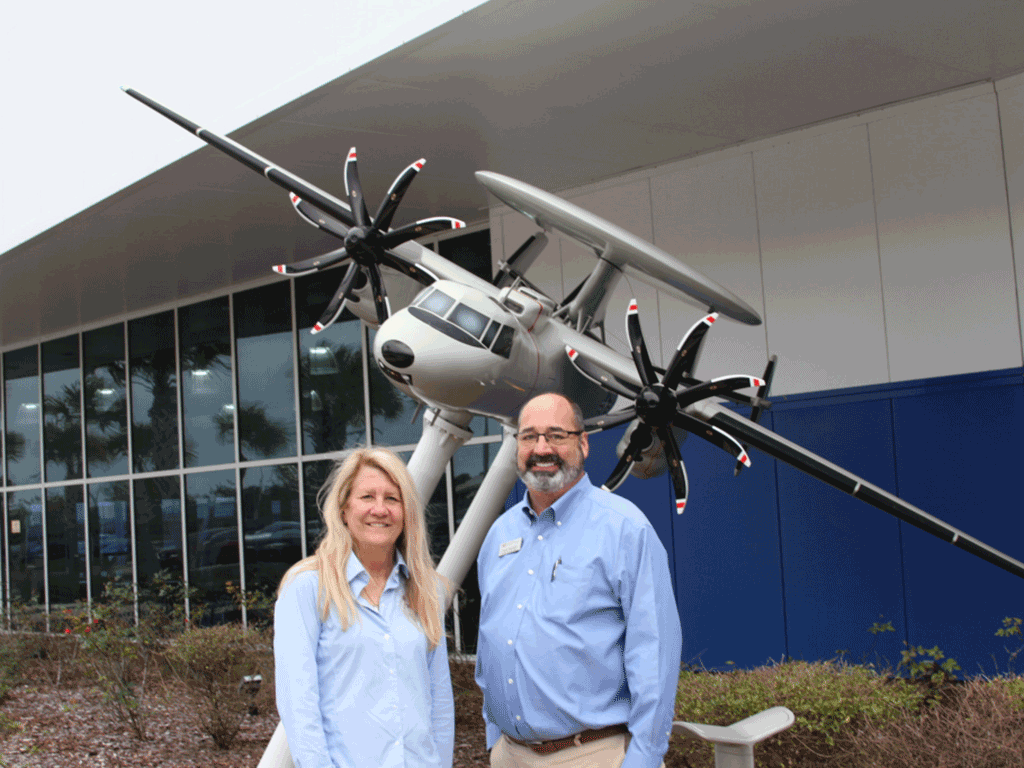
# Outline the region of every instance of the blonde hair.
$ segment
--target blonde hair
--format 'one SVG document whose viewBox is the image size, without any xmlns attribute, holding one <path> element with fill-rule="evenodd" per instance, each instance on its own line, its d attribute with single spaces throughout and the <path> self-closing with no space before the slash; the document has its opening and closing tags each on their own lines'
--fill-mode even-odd
<svg viewBox="0 0 1024 768">
<path fill-rule="evenodd" d="M 318 494 L 318 503 L 325 526 L 325 533 L 314 554 L 294 564 L 284 575 L 277 592 L 279 596 L 288 582 L 299 573 L 312 570 L 319 573 L 318 603 L 323 621 L 328 618 L 331 606 L 336 609 L 342 629 L 346 631 L 358 616 L 355 600 L 346 577 L 346 566 L 353 549 L 353 542 L 349 531 L 342 521 L 342 514 L 358 471 L 367 466 L 383 472 L 400 490 L 404 513 L 404 528 L 395 545 L 401 553 L 410 572 L 405 591 L 405 601 L 408 612 L 418 621 L 432 648 L 439 644 L 444 631 L 442 615 L 448 582 L 434 568 L 430 552 L 422 502 L 407 468 L 400 458 L 391 451 L 383 448 L 360 448 L 349 453 L 338 460 Z"/>
</svg>

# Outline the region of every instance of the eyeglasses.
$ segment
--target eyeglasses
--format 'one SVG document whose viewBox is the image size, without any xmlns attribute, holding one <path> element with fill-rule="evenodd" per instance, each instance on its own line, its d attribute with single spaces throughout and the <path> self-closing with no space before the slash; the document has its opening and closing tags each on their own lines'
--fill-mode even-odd
<svg viewBox="0 0 1024 768">
<path fill-rule="evenodd" d="M 530 446 L 536 445 L 541 437 L 545 438 L 546 442 L 552 446 L 561 446 L 567 444 L 571 438 L 582 434 L 584 430 L 572 431 L 559 430 L 557 429 L 544 433 L 540 433 L 531 431 L 516 433 L 515 437 L 521 445 Z"/>
</svg>

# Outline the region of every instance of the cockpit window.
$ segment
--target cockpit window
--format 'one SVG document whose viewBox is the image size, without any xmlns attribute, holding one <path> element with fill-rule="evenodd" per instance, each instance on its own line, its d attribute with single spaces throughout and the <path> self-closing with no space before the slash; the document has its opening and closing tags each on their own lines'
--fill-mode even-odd
<svg viewBox="0 0 1024 768">
<path fill-rule="evenodd" d="M 488 323 L 488 318 L 483 314 L 465 305 L 460 303 L 455 308 L 447 319 L 469 333 L 476 338 L 480 338 Z"/>
<path fill-rule="evenodd" d="M 424 299 L 418 305 L 442 317 L 455 304 L 455 300 L 446 294 L 439 290 L 435 289 Z"/>
<path fill-rule="evenodd" d="M 501 326 L 500 324 L 492 320 L 488 326 L 482 340 L 485 347 L 490 347 L 498 330 Z"/>
<path fill-rule="evenodd" d="M 492 347 L 491 351 L 508 359 L 512 350 L 512 344 L 514 336 L 514 331 L 512 327 L 508 326 L 502 326 L 497 338 Z"/>
</svg>

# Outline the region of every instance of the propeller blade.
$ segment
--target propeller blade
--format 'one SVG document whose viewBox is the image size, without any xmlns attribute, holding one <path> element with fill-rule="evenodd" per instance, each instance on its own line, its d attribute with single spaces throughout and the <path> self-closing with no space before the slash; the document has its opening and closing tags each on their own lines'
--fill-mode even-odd
<svg viewBox="0 0 1024 768">
<path fill-rule="evenodd" d="M 411 182 L 422 168 L 426 161 L 422 158 L 409 166 L 396 178 L 380 206 L 373 220 L 372 227 L 382 233 L 386 232 L 389 228 L 394 215 Z"/>
<path fill-rule="evenodd" d="M 765 398 L 769 395 L 771 383 L 774 373 L 777 361 L 777 355 L 773 354 L 769 358 L 762 378 L 764 383 L 759 387 L 755 397 L 757 398 L 751 408 L 750 420 L 755 423 L 759 420 L 761 413 L 764 411 L 768 404 Z M 738 475 L 741 470 L 742 465 L 738 462 L 734 470 L 734 476 Z"/>
<path fill-rule="evenodd" d="M 759 378 L 743 375 L 730 375 L 716 378 L 710 381 L 688 388 L 678 395 L 676 399 L 679 408 L 684 408 L 693 403 L 706 398 L 750 387 L 762 387 L 765 382 Z"/>
<path fill-rule="evenodd" d="M 344 169 L 344 176 L 346 191 L 355 219 L 356 225 L 362 227 L 368 226 L 370 221 L 358 175 L 356 147 L 352 147 L 347 156 Z"/>
<path fill-rule="evenodd" d="M 359 264 L 353 260 L 349 265 L 345 275 L 338 289 L 333 296 L 321 317 L 311 330 L 313 334 L 319 333 L 334 323 L 344 310 L 348 292 L 352 286 L 359 269 Z"/>
<path fill-rule="evenodd" d="M 710 402 L 705 401 L 694 407 L 712 424 L 735 433 L 751 445 L 803 472 L 814 477 L 899 519 L 976 556 L 1019 577 L 1024 578 L 1024 564 L 976 539 L 804 448 L 741 416 Z"/>
<path fill-rule="evenodd" d="M 378 324 L 381 324 L 391 316 L 390 306 L 379 269 L 376 262 L 370 262 L 367 266 L 371 285 L 373 298 L 377 314 Z"/>
<path fill-rule="evenodd" d="M 716 426 L 708 424 L 701 420 L 684 413 L 677 413 L 673 419 L 673 423 L 680 428 L 703 439 L 730 454 L 748 468 L 751 463 L 746 450 L 732 435 Z"/>
<path fill-rule="evenodd" d="M 283 264 L 272 266 L 273 271 L 279 274 L 291 276 L 297 276 L 312 273 L 326 268 L 344 260 L 348 256 L 346 249 L 342 247 L 328 253 L 290 265 Z"/>
<path fill-rule="evenodd" d="M 635 428 L 623 453 L 608 479 L 602 487 L 604 490 L 613 491 L 617 489 L 626 478 L 636 458 L 642 450 L 650 445 L 652 438 L 651 428 L 641 423 Z"/>
<path fill-rule="evenodd" d="M 668 389 L 674 389 L 679 385 L 683 378 L 691 375 L 700 347 L 708 331 L 718 317 L 718 313 L 710 313 L 692 326 L 680 341 L 667 367 L 663 383 Z"/>
<path fill-rule="evenodd" d="M 632 400 L 637 396 L 638 390 L 627 387 L 617 378 L 612 376 L 592 362 L 584 358 L 572 347 L 566 345 L 565 350 L 573 366 L 583 375 L 595 383 L 616 394 Z"/>
<path fill-rule="evenodd" d="M 327 214 L 294 193 L 290 193 L 290 200 L 297 213 L 308 223 L 317 228 L 327 232 L 343 240 L 348 228 L 354 225 L 354 221 L 347 221 L 343 222 Z"/>
<path fill-rule="evenodd" d="M 658 427 L 657 433 L 662 442 L 668 463 L 669 470 L 675 492 L 676 514 L 682 514 L 685 508 L 688 492 L 688 480 L 684 464 L 682 460 L 678 444 L 670 428 L 666 427 Z"/>
<path fill-rule="evenodd" d="M 634 407 L 629 407 L 624 410 L 593 417 L 584 421 L 584 430 L 589 433 L 606 430 L 618 426 L 623 423 L 636 419 L 636 412 Z"/>
<path fill-rule="evenodd" d="M 642 335 L 638 312 L 638 304 L 634 297 L 629 304 L 626 317 L 626 330 L 630 345 L 632 356 L 643 384 L 649 387 L 657 382 L 656 373 L 652 364 Z"/>
<path fill-rule="evenodd" d="M 393 248 L 400 244 L 424 235 L 442 231 L 465 228 L 465 222 L 449 217 L 432 217 L 406 225 L 382 235 L 377 242 L 383 248 L 388 249 Z"/>
<path fill-rule="evenodd" d="M 503 288 L 512 284 L 517 276 L 521 278 L 548 244 L 548 236 L 542 232 L 537 232 L 529 238 L 505 261 L 500 261 L 493 282 L 496 287 Z"/>
</svg>

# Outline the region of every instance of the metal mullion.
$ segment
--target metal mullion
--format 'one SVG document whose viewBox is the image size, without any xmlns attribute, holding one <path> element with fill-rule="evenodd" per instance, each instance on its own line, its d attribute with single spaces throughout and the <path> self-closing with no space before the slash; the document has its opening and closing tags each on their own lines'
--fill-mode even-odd
<svg viewBox="0 0 1024 768">
<path fill-rule="evenodd" d="M 184 433 L 183 399 L 184 391 L 181 358 L 181 342 L 179 324 L 179 308 L 175 307 L 173 311 L 174 345 L 177 391 L 176 404 L 177 412 L 179 462 L 179 518 L 181 533 L 182 569 L 184 604 L 186 621 L 191 619 L 189 594 L 190 586 L 188 570 L 188 550 L 186 516 L 187 504 L 186 499 L 184 449 L 185 440 Z"/>
<path fill-rule="evenodd" d="M 364 409 L 364 421 L 366 429 L 366 440 L 365 445 L 369 446 L 373 445 L 372 434 L 373 429 L 370 390 L 370 381 L 368 356 L 369 344 L 368 334 L 370 330 L 366 324 L 360 321 L 361 332 L 360 336 L 361 346 L 361 356 L 363 379 Z"/>
<path fill-rule="evenodd" d="M 291 320 L 293 359 L 294 408 L 296 431 L 297 486 L 300 523 L 300 545 L 302 556 L 307 557 L 307 538 L 306 525 L 304 464 L 301 459 L 304 448 L 303 422 L 301 410 L 300 351 L 295 282 L 293 278 L 289 283 L 289 293 L 291 304 Z"/>
<path fill-rule="evenodd" d="M 133 473 L 134 461 L 133 429 L 134 423 L 132 372 L 130 351 L 129 323 L 125 320 L 124 325 L 126 415 L 127 421 L 128 485 L 128 507 L 133 599 L 134 622 L 137 627 L 140 620 L 136 537 L 135 536 L 135 515 Z"/>
<path fill-rule="evenodd" d="M 4 577 L 5 589 L 5 626 L 9 632 L 11 628 L 10 573 L 9 556 L 10 546 L 9 542 L 10 528 L 8 509 L 7 492 L 5 487 L 0 504 L 2 506 L 4 530 L 3 540 L 5 544 L 3 556 Z"/>
<path fill-rule="evenodd" d="M 10 594 L 9 541 L 10 531 L 7 504 L 6 446 L 7 426 L 5 372 L 3 362 L 4 356 L 0 353 L 0 463 L 0 485 L 3 497 L 0 503 L 2 507 L 4 527 L 3 542 L 4 540 L 3 576 L 5 587 L 5 624 L 8 632 L 11 628 L 10 617 Z"/>
<path fill-rule="evenodd" d="M 232 398 L 232 411 L 234 430 L 234 473 L 235 479 L 237 548 L 239 559 L 239 587 L 242 598 L 241 603 L 242 621 L 243 627 L 247 629 L 246 591 L 243 520 L 241 477 L 241 461 L 239 423 L 239 367 L 237 361 L 237 343 L 234 325 L 234 304 L 235 294 L 228 294 L 229 323 L 229 341 L 231 368 Z"/>
<path fill-rule="evenodd" d="M 37 393 L 39 405 L 38 431 L 39 439 L 39 463 L 40 481 L 42 537 L 44 605 L 45 625 L 45 632 L 50 632 L 49 565 L 48 561 L 47 502 L 46 490 L 43 484 L 45 477 L 44 436 L 43 379 L 41 352 L 41 344 L 37 344 Z"/>
</svg>

